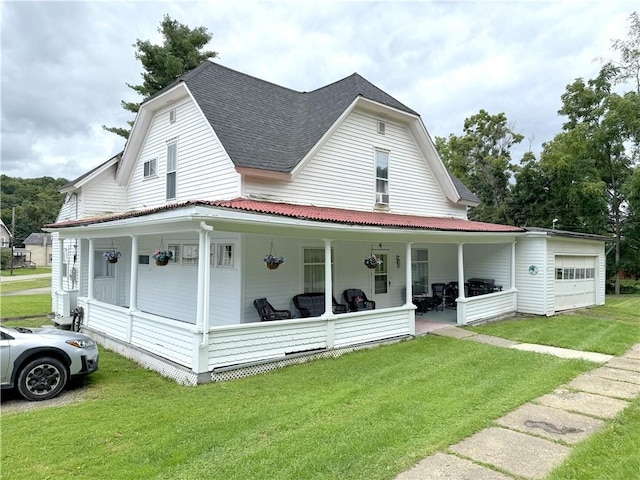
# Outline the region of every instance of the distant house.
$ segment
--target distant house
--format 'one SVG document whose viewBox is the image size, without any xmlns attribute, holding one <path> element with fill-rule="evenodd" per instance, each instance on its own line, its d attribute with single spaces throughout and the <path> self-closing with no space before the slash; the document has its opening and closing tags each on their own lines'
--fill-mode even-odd
<svg viewBox="0 0 640 480">
<path fill-rule="evenodd" d="M 10 247 L 11 235 L 11 233 L 2 220 L 0 220 L 0 248 L 6 248 Z"/>
<path fill-rule="evenodd" d="M 479 199 L 445 169 L 419 114 L 356 74 L 308 93 L 293 91 L 207 61 L 141 105 L 124 151 L 62 188 L 66 198 L 56 222 L 45 229 L 53 234 L 52 307 L 57 316 L 68 317 L 76 304 L 84 309 L 84 329 L 104 344 L 180 382 L 193 384 L 265 369 L 274 362 L 287 363 L 309 355 L 326 355 L 415 334 L 417 296 L 423 298 L 442 283 L 450 287 L 447 306 L 455 324 L 466 325 L 520 312 L 552 315 L 559 310 L 604 303 L 605 250 L 603 237 L 527 229 L 467 220 L 467 207 L 478 205 Z M 290 310 L 292 318 L 263 322 L 253 302 L 264 297 L 278 310 Z M 292 297 L 308 292 L 324 293 L 310 318 L 296 308 Z M 348 309 L 334 307 L 332 302 L 347 303 L 342 292 L 360 289 L 373 309 L 358 310 L 359 300 Z M 264 258 L 268 253 L 287 258 L 277 269 L 266 268 Z M 172 253 L 167 263 L 156 259 L 158 250 Z M 115 264 L 105 261 L 110 252 L 120 253 Z M 379 259 L 369 267 L 363 260 L 374 255 Z"/>
<path fill-rule="evenodd" d="M 30 254 L 30 260 L 39 267 L 44 267 L 51 266 L 52 262 L 52 239 L 50 233 L 31 233 L 24 241 L 25 248 Z"/>
</svg>

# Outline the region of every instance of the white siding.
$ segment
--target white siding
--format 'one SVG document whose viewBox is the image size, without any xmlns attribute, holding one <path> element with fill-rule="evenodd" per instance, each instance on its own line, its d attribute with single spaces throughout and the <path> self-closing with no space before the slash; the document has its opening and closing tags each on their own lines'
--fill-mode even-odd
<svg viewBox="0 0 640 480">
<path fill-rule="evenodd" d="M 265 196 L 287 202 L 317 205 L 367 211 L 373 210 L 375 202 L 374 152 L 376 148 L 389 150 L 389 170 L 390 212 L 431 216 L 451 216 L 466 219 L 466 208 L 452 203 L 446 198 L 408 128 L 404 125 L 386 120 L 386 132 L 383 136 L 377 133 L 377 117 L 360 111 L 353 111 L 292 182 L 278 182 L 250 179 L 245 182 L 244 194 Z"/>
<path fill-rule="evenodd" d="M 80 203 L 79 197 L 81 196 L 81 193 L 74 194 L 67 194 L 59 212 L 57 217 L 56 222 L 60 222 L 74 219 L 81 218 Z"/>
<path fill-rule="evenodd" d="M 547 313 L 546 298 L 547 293 L 546 288 L 549 267 L 545 258 L 546 238 L 521 238 L 516 245 L 516 287 L 518 291 L 517 298 L 517 311 L 521 313 L 526 313 L 540 315 L 544 315 Z M 531 271 L 529 267 L 535 267 Z"/>
<path fill-rule="evenodd" d="M 486 245 L 470 244 L 464 246 L 464 259 L 465 281 L 471 278 L 486 278 L 495 280 L 495 285 L 501 285 L 505 291 L 511 287 L 511 244 L 490 244 Z"/>
<path fill-rule="evenodd" d="M 240 177 L 236 172 L 228 156 L 200 110 L 191 100 L 176 107 L 177 119 L 175 123 L 169 123 L 169 108 L 159 111 L 153 118 L 138 160 L 132 172 L 128 190 L 128 209 L 147 208 L 166 204 L 166 171 L 167 141 L 177 140 L 177 158 L 178 156 L 176 202 L 196 199 L 207 200 L 235 198 L 240 195 Z M 144 162 L 157 158 L 157 176 L 143 179 Z"/>
<path fill-rule="evenodd" d="M 114 165 L 97 177 L 82 187 L 83 216 L 87 217 L 105 213 L 119 213 L 126 210 L 126 188 L 118 185 L 114 178 L 116 166 Z"/>
</svg>

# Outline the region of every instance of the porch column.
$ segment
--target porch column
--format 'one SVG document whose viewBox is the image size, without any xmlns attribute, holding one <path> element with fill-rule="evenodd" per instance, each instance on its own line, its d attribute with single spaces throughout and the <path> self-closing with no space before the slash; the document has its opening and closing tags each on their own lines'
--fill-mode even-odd
<svg viewBox="0 0 640 480">
<path fill-rule="evenodd" d="M 412 305 L 412 270 L 411 259 L 412 243 L 407 243 L 406 247 L 405 262 L 405 277 L 406 291 L 405 306 L 409 306 Z"/>
<path fill-rule="evenodd" d="M 138 277 L 138 236 L 131 236 L 131 249 L 130 282 L 129 309 L 130 313 L 138 310 L 137 305 L 137 299 L 138 285 L 137 281 Z"/>
<path fill-rule="evenodd" d="M 511 277 L 510 286 L 511 290 L 515 290 L 516 288 L 515 284 L 516 268 L 516 242 L 515 240 L 512 244 L 511 253 Z"/>
<path fill-rule="evenodd" d="M 57 283 L 55 287 L 57 291 L 63 291 L 63 275 L 64 253 L 64 239 L 58 237 L 57 241 L 58 247 L 58 252 L 56 268 Z"/>
<path fill-rule="evenodd" d="M 331 248 L 332 240 L 328 239 L 323 239 L 324 244 L 325 258 L 325 308 L 323 316 L 325 317 L 333 315 L 332 304 L 333 289 L 332 280 L 332 275 Z"/>
<path fill-rule="evenodd" d="M 201 347 L 206 347 L 208 342 L 210 295 L 209 293 L 210 287 L 210 244 L 211 232 L 213 228 L 204 222 L 200 222 L 199 239 L 198 273 L 197 296 L 197 326 L 202 328 L 202 340 Z"/>
<path fill-rule="evenodd" d="M 459 242 L 458 247 L 458 299 L 465 299 L 464 278 L 464 259 L 463 248 L 464 244 Z"/>
<path fill-rule="evenodd" d="M 95 247 L 95 242 L 93 238 L 89 238 L 88 259 L 88 290 L 87 294 L 88 300 L 95 300 L 94 293 L 95 266 L 94 264 L 95 260 L 95 255 L 94 251 Z"/>
</svg>

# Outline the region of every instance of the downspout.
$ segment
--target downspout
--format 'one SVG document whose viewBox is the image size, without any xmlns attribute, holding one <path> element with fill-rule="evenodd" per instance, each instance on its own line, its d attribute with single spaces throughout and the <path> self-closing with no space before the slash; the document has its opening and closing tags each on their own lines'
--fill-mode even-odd
<svg viewBox="0 0 640 480">
<path fill-rule="evenodd" d="M 204 234 L 204 244 L 201 249 L 202 252 L 200 257 L 204 260 L 201 262 L 202 268 L 203 282 L 202 286 L 203 292 L 202 298 L 203 302 L 202 307 L 202 341 L 200 346 L 204 347 L 208 345 L 209 333 L 208 329 L 210 298 L 209 300 L 210 282 L 210 264 L 209 260 L 210 256 L 210 243 L 211 233 L 214 229 L 213 227 L 208 225 L 203 221 L 200 222 L 200 227 Z"/>
</svg>

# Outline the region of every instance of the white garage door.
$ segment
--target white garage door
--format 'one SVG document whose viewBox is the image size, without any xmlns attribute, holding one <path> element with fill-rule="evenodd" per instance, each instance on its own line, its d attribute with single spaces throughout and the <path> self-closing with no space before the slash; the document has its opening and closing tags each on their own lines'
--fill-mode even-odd
<svg viewBox="0 0 640 480">
<path fill-rule="evenodd" d="M 595 273 L 596 257 L 590 256 L 555 256 L 555 311 L 581 307 L 595 305 L 596 301 L 596 284 Z"/>
</svg>

